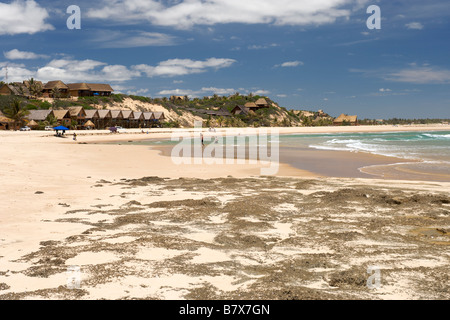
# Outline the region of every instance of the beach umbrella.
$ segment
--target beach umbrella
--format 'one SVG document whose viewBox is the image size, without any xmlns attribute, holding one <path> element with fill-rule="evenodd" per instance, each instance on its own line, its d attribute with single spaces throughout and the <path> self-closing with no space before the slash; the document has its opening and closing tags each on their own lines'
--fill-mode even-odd
<svg viewBox="0 0 450 320">
<path fill-rule="evenodd" d="M 53 130 L 60 131 L 68 131 L 69 129 L 63 126 L 57 126 L 59 127 L 54 127 Z"/>
</svg>

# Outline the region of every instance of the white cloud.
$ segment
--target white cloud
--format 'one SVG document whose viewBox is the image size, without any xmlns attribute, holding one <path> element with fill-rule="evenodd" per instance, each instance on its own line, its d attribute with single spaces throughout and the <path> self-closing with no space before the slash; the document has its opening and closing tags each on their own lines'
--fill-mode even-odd
<svg viewBox="0 0 450 320">
<path fill-rule="evenodd" d="M 285 62 L 280 65 L 276 65 L 275 67 L 294 67 L 303 66 L 304 64 L 303 62 L 299 61 L 292 61 L 288 62 Z"/>
<path fill-rule="evenodd" d="M 381 88 L 380 87 L 379 92 L 392 92 L 392 90 L 387 88 L 385 89 L 386 88 Z"/>
<path fill-rule="evenodd" d="M 433 67 L 425 66 L 427 67 L 414 67 L 407 69 L 400 70 L 396 72 L 391 73 L 384 77 L 387 80 L 399 82 L 413 83 L 420 84 L 446 84 L 450 83 L 450 70 Z"/>
<path fill-rule="evenodd" d="M 210 70 L 216 70 L 230 66 L 236 61 L 231 59 L 224 59 L 212 58 L 202 61 L 196 61 L 188 59 L 174 59 L 161 62 L 156 66 L 142 65 L 137 65 L 128 67 L 123 65 L 110 65 L 106 63 L 89 59 L 83 60 L 77 60 L 65 57 L 65 58 L 52 60 L 43 66 L 32 69 L 27 69 L 24 65 L 8 64 L 8 73 L 10 81 L 21 81 L 28 78 L 33 77 L 42 81 L 61 80 L 65 82 L 122 82 L 145 76 L 149 77 L 164 76 L 175 76 L 192 74 L 206 72 Z M 6 74 L 4 68 L 8 63 L 0 63 L 0 75 Z"/>
<path fill-rule="evenodd" d="M 252 45 L 248 46 L 248 49 L 251 50 L 261 50 L 265 49 L 274 48 L 279 46 L 279 44 L 273 43 L 269 45 Z"/>
<path fill-rule="evenodd" d="M 415 30 L 422 30 L 424 27 L 422 23 L 416 22 L 412 22 L 410 23 L 409 23 L 405 25 L 408 29 Z"/>
<path fill-rule="evenodd" d="M 44 21 L 49 17 L 47 10 L 41 7 L 33 0 L 29 0 L 25 1 L 21 0 L 15 0 L 10 3 L 0 3 L 0 35 L 30 34 L 34 34 L 35 33 L 54 29 L 53 26 Z"/>
<path fill-rule="evenodd" d="M 20 81 L 20 82 L 26 79 L 28 79 L 32 77 L 35 77 L 35 72 L 27 69 L 24 65 L 20 64 L 0 63 L 0 76 L 2 76 L 2 81 L 5 81 L 5 74 L 6 72 L 5 67 L 8 66 L 8 82 Z"/>
<path fill-rule="evenodd" d="M 421 84 L 450 84 L 450 70 L 437 67 L 426 64 L 420 66 L 416 63 L 411 63 L 409 68 L 406 68 L 394 71 L 387 71 L 386 69 L 380 70 L 349 69 L 349 72 L 360 73 L 366 76 L 381 78 L 387 81 Z"/>
<path fill-rule="evenodd" d="M 122 31 L 102 30 L 97 32 L 92 41 L 96 43 L 100 46 L 104 48 L 130 48 L 137 47 L 160 46 L 172 46 L 177 44 L 177 38 L 171 35 L 160 33 L 153 32 L 135 31 L 126 32 Z"/>
<path fill-rule="evenodd" d="M 285 94 L 278 94 L 277 97 L 281 98 L 285 98 L 288 96 Z"/>
<path fill-rule="evenodd" d="M 258 90 L 253 93 L 255 95 L 259 95 L 263 96 L 265 95 L 269 95 L 271 92 L 267 90 Z"/>
<path fill-rule="evenodd" d="M 86 16 L 90 18 L 118 21 L 129 23 L 135 23 L 139 21 L 148 21 L 155 25 L 162 26 L 168 26 L 183 29 L 189 28 L 195 25 L 210 25 L 231 23 L 289 25 L 319 25 L 332 23 L 341 18 L 348 19 L 352 12 L 352 7 L 359 6 L 367 0 L 306 0 L 302 1 L 282 0 L 275 1 L 271 0 L 211 0 L 207 1 L 199 0 L 174 1 L 166 2 L 151 0 L 103 0 L 103 6 L 88 11 Z"/>
<path fill-rule="evenodd" d="M 170 96 L 174 95 L 179 96 L 184 96 L 186 95 L 190 97 L 198 95 L 199 94 L 198 90 L 197 92 L 187 89 L 172 89 L 168 90 L 164 90 L 159 92 L 158 94 L 164 96 Z"/>
<path fill-rule="evenodd" d="M 150 89 L 138 89 L 140 90 L 132 91 L 127 91 L 127 94 L 130 95 L 142 96 L 148 94 L 149 90 Z M 115 85 L 114 89 L 117 90 Z"/>
<path fill-rule="evenodd" d="M 215 94 L 224 96 L 229 95 L 235 94 L 237 91 L 237 90 L 230 88 L 217 88 L 213 87 L 205 88 L 205 87 L 201 89 L 201 91 L 207 93 L 209 92 Z"/>
<path fill-rule="evenodd" d="M 6 58 L 10 60 L 27 60 L 45 58 L 43 59 L 50 57 L 46 55 L 37 54 L 32 52 L 20 51 L 18 49 L 14 49 L 3 53 L 5 57 Z"/>
<path fill-rule="evenodd" d="M 138 65 L 133 67 L 134 70 L 144 73 L 149 77 L 160 76 L 167 76 L 169 77 L 178 76 L 201 73 L 208 71 L 210 69 L 216 70 L 229 67 L 237 61 L 232 59 L 212 58 L 208 59 L 203 61 L 197 61 L 189 59 L 172 59 L 161 62 L 156 66 L 151 66 L 144 64 Z"/>
</svg>

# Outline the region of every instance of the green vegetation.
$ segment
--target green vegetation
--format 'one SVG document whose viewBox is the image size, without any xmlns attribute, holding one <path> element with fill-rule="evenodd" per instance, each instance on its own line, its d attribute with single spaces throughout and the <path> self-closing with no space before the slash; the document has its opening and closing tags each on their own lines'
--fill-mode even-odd
<svg viewBox="0 0 450 320">
<path fill-rule="evenodd" d="M 370 119 L 366 119 L 358 120 L 359 124 L 362 125 L 400 125 L 421 124 L 425 125 L 430 124 L 450 123 L 450 119 L 409 119 L 391 118 L 393 119 L 389 119 L 381 121 L 381 122 L 376 120 Z"/>
<path fill-rule="evenodd" d="M 59 92 L 53 92 L 58 96 L 53 103 L 36 99 L 26 99 L 22 97 L 10 96 L 0 96 L 0 111 L 9 110 L 14 103 L 19 103 L 21 110 L 25 111 L 38 109 L 43 110 L 65 108 L 72 106 L 81 106 L 86 109 L 103 108 L 123 103 L 126 98 L 143 103 L 136 106 L 139 111 L 146 111 L 145 103 L 160 105 L 179 116 L 179 121 L 166 122 L 163 127 L 170 128 L 180 127 L 183 122 L 183 115 L 191 114 L 203 119 L 205 126 L 210 127 L 264 127 L 281 126 L 285 127 L 296 126 L 332 126 L 334 119 L 325 113 L 313 112 L 306 113 L 281 107 L 269 98 L 256 95 L 242 95 L 238 93 L 230 96 L 221 96 L 215 95 L 208 97 L 190 99 L 186 96 L 182 98 L 172 100 L 166 97 L 160 98 L 154 98 L 134 95 L 114 94 L 108 97 L 97 96 L 89 97 L 80 97 L 75 101 L 61 98 Z M 382 124 L 389 125 L 430 124 L 449 122 L 449 119 L 404 119 L 395 118 L 387 120 L 379 121 L 371 119 L 358 119 L 359 125 L 378 125 Z M 237 106 L 243 106 L 249 102 L 254 102 L 263 97 L 270 107 L 260 109 L 255 112 L 230 116 L 221 115 L 222 111 L 230 113 Z M 39 83 L 29 78 L 27 86 L 30 91 L 38 92 Z M 211 115 L 217 111 L 220 115 Z M 350 125 L 344 121 L 343 125 Z"/>
<path fill-rule="evenodd" d="M 3 111 L 4 115 L 14 121 L 14 127 L 15 129 L 18 123 L 21 127 L 22 126 L 25 120 L 25 118 L 28 113 L 27 109 L 24 106 L 24 102 L 18 99 L 14 99 Z"/>
</svg>

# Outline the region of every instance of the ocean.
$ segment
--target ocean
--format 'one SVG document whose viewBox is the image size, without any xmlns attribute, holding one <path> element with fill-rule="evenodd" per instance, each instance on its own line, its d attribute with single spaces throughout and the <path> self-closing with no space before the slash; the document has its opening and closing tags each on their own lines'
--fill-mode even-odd
<svg viewBox="0 0 450 320">
<path fill-rule="evenodd" d="M 296 134 L 280 135 L 278 143 L 280 147 L 279 160 L 296 168 L 327 177 L 376 178 L 431 181 L 445 181 L 450 182 L 450 131 L 434 131 L 432 132 L 400 132 L 366 133 L 312 134 Z M 129 142 L 138 145 L 149 145 L 162 151 L 164 155 L 169 156 L 172 149 L 178 142 L 163 139 L 159 140 L 150 139 L 145 141 Z M 208 137 L 204 142 L 208 144 L 215 140 Z M 224 142 L 220 139 L 219 145 Z"/>
<path fill-rule="evenodd" d="M 369 165 L 358 168 L 360 172 L 379 177 L 427 180 L 450 181 L 450 131 L 441 131 L 437 132 L 397 132 L 375 133 L 345 133 L 339 134 L 291 135 L 281 136 L 280 141 L 281 149 L 297 147 L 299 152 L 304 152 L 309 149 L 371 154 L 381 156 L 398 158 L 394 163 Z"/>
</svg>

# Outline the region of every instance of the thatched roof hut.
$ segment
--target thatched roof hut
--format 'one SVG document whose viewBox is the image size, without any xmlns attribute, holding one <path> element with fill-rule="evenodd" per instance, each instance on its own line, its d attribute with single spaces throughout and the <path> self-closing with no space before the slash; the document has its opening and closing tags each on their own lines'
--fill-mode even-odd
<svg viewBox="0 0 450 320">
<path fill-rule="evenodd" d="M 53 114 L 55 118 L 59 121 L 66 120 L 71 120 L 70 112 L 67 110 L 53 110 Z"/>
<path fill-rule="evenodd" d="M 238 114 L 248 115 L 250 111 L 250 109 L 244 106 L 238 105 L 230 112 L 234 115 L 240 115 Z"/>
<path fill-rule="evenodd" d="M 29 112 L 27 116 L 25 118 L 29 120 L 42 121 L 44 121 L 51 115 L 55 116 L 54 115 L 53 110 L 29 110 Z"/>
<path fill-rule="evenodd" d="M 3 84 L 0 88 L 0 95 L 13 95 L 27 97 L 31 96 L 31 95 L 28 88 L 25 84 L 17 82 L 16 82 L 12 84 Z"/>
<path fill-rule="evenodd" d="M 94 110 L 85 110 L 86 115 L 85 119 L 90 120 L 100 119 L 99 118 L 99 114 L 98 110 L 92 109 Z"/>
<path fill-rule="evenodd" d="M 258 108 L 259 107 L 255 104 L 257 103 L 251 102 L 249 102 L 247 103 L 243 106 L 251 110 L 254 109 Z"/>
<path fill-rule="evenodd" d="M 142 112 L 138 112 L 134 111 L 133 114 L 133 118 L 136 120 L 142 121 L 145 120 L 144 113 Z"/>
<path fill-rule="evenodd" d="M 67 86 L 71 92 L 72 91 L 78 90 L 85 91 L 89 91 L 91 90 L 89 86 L 85 83 L 70 83 L 72 84 L 67 84 Z"/>
<path fill-rule="evenodd" d="M 111 93 L 115 90 L 108 84 L 102 84 L 92 83 L 88 83 L 87 85 L 90 89 L 91 93 L 94 95 L 107 96 L 111 95 Z"/>
<path fill-rule="evenodd" d="M 14 120 L 7 117 L 0 111 L 0 130 L 6 130 L 11 129 L 14 123 Z"/>
<path fill-rule="evenodd" d="M 154 113 L 152 112 L 144 112 L 143 114 L 145 122 L 146 121 L 152 120 L 156 119 L 154 117 Z"/>
<path fill-rule="evenodd" d="M 255 103 L 257 105 L 255 106 L 262 107 L 269 107 L 269 105 L 267 101 L 263 98 L 258 99 Z"/>
<path fill-rule="evenodd" d="M 31 127 L 29 128 L 37 127 L 39 125 L 35 120 L 31 120 L 31 121 L 27 123 L 27 126 Z"/>
<path fill-rule="evenodd" d="M 95 128 L 95 124 L 90 120 L 87 121 L 87 122 L 83 124 L 83 127 L 86 127 L 84 128 L 88 127 Z"/>
<path fill-rule="evenodd" d="M 110 110 L 97 110 L 98 112 L 99 119 L 103 120 L 106 119 L 110 119 L 112 118 L 112 114 Z"/>
<path fill-rule="evenodd" d="M 57 81 L 50 81 L 45 84 L 43 88 L 45 90 L 59 89 L 60 90 L 69 90 L 69 88 L 65 83 L 60 80 L 55 80 Z"/>
<path fill-rule="evenodd" d="M 70 116 L 73 118 L 80 119 L 85 119 L 86 115 L 86 113 L 83 107 L 81 106 L 75 106 L 71 107 L 69 107 L 66 109 L 70 112 Z"/>
<path fill-rule="evenodd" d="M 358 124 L 357 115 L 351 116 L 345 114 L 341 114 L 339 117 L 334 120 L 333 124 L 336 126 L 340 126 L 345 124 L 346 123 L 350 125 L 356 126 Z"/>
<path fill-rule="evenodd" d="M 153 115 L 154 115 L 154 119 L 157 121 L 163 121 L 165 120 L 165 116 L 163 112 L 154 112 Z"/>
<path fill-rule="evenodd" d="M 123 114 L 121 110 L 113 110 L 109 111 L 111 112 L 111 118 L 115 120 L 119 119 L 123 119 Z"/>
<path fill-rule="evenodd" d="M 133 111 L 129 110 L 122 110 L 122 115 L 124 120 L 133 120 L 134 118 L 134 116 Z"/>
</svg>

